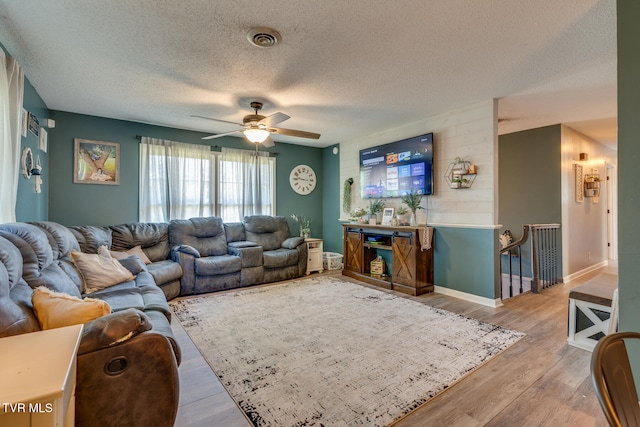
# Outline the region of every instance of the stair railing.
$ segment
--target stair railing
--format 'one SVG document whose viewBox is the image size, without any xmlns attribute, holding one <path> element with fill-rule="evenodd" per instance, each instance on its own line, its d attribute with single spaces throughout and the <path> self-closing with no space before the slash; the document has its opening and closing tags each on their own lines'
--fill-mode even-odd
<svg viewBox="0 0 640 427">
<path fill-rule="evenodd" d="M 516 256 L 519 261 L 519 294 L 523 293 L 522 259 L 521 254 L 521 246 L 528 240 L 529 234 L 529 227 L 524 224 L 523 229 L 522 237 L 518 240 L 500 249 L 500 254 L 506 253 L 509 259 L 509 297 L 513 297 L 513 269 L 512 265 L 513 257 Z"/>
<path fill-rule="evenodd" d="M 519 291 L 523 293 L 522 258 L 522 254 L 521 247 L 531 238 L 532 270 L 533 276 L 531 284 L 531 291 L 539 294 L 541 290 L 559 283 L 557 261 L 559 254 L 557 247 L 557 231 L 561 225 L 557 223 L 550 224 L 527 224 L 523 225 L 523 233 L 520 239 L 500 249 L 501 254 L 507 253 L 509 257 L 509 296 L 513 297 L 513 270 L 512 266 L 513 258 L 517 257 L 519 261 L 519 282 L 520 286 Z"/>
</svg>

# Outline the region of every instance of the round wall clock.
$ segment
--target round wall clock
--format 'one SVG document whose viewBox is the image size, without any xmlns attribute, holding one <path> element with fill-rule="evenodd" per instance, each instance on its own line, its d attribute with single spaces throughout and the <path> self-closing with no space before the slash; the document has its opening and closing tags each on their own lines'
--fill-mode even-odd
<svg viewBox="0 0 640 427">
<path fill-rule="evenodd" d="M 306 165 L 298 165 L 291 170 L 290 177 L 290 185 L 295 192 L 302 195 L 308 195 L 315 189 L 317 182 L 316 174 L 310 166 Z"/>
</svg>

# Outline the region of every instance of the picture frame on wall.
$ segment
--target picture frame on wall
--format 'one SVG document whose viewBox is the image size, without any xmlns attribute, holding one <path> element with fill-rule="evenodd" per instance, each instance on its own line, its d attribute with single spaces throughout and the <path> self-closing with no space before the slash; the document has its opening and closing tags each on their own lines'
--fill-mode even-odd
<svg viewBox="0 0 640 427">
<path fill-rule="evenodd" d="M 27 134 L 28 122 L 28 117 L 29 113 L 26 109 L 22 108 L 21 123 L 21 136 L 26 138 Z"/>
<path fill-rule="evenodd" d="M 39 144 L 39 149 L 44 152 L 46 153 L 48 148 L 48 133 L 45 128 L 40 127 Z"/>
<path fill-rule="evenodd" d="M 120 181 L 120 143 L 74 138 L 74 160 L 73 183 L 80 184 L 119 185 Z"/>
</svg>

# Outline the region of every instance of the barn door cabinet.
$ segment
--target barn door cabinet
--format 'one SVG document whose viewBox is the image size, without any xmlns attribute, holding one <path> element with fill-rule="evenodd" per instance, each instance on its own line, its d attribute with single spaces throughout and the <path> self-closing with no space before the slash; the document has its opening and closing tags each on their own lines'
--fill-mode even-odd
<svg viewBox="0 0 640 427">
<path fill-rule="evenodd" d="M 368 283 L 388 289 L 392 289 L 415 296 L 433 292 L 433 248 L 422 250 L 419 229 L 425 227 L 403 226 L 383 226 L 355 224 L 343 224 L 344 232 L 344 263 L 343 274 Z M 380 255 L 387 259 L 383 251 L 391 252 L 391 265 L 387 269 L 392 273 L 388 276 L 372 274 L 370 266 L 372 261 Z"/>
</svg>

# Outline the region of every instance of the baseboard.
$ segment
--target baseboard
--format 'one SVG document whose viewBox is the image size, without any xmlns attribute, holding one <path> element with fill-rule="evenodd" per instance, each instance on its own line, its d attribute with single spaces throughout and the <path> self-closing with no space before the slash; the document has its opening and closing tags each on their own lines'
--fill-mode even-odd
<svg viewBox="0 0 640 427">
<path fill-rule="evenodd" d="M 568 275 L 563 277 L 563 282 L 568 283 L 573 280 L 575 280 L 598 269 L 605 267 L 609 264 L 609 260 L 605 260 L 601 262 L 593 265 L 574 273 Z"/>
<path fill-rule="evenodd" d="M 501 281 L 503 300 L 510 298 L 509 293 L 509 273 L 502 273 Z M 520 289 L 519 276 L 513 274 L 513 297 L 521 294 Z M 523 282 L 522 286 L 524 288 L 522 293 L 531 292 L 531 286 L 532 278 L 523 276 Z"/>
<path fill-rule="evenodd" d="M 475 295 L 444 287 L 436 286 L 434 288 L 434 292 L 444 295 L 450 296 L 475 303 L 494 308 L 499 307 L 503 305 L 501 299 L 492 299 Z"/>
</svg>

